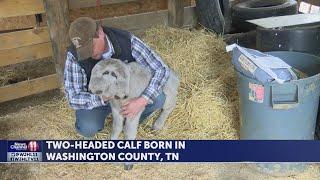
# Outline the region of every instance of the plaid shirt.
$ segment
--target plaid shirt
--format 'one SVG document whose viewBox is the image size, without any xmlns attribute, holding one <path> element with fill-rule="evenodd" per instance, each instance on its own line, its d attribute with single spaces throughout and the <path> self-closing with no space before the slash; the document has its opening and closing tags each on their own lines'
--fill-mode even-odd
<svg viewBox="0 0 320 180">
<path fill-rule="evenodd" d="M 105 105 L 101 97 L 88 92 L 86 88 L 87 80 L 85 72 L 80 66 L 77 62 L 77 59 L 69 52 L 67 52 L 66 62 L 65 66 L 64 75 L 64 83 L 66 95 L 70 105 L 74 109 L 90 109 L 101 106 Z M 153 51 L 144 43 L 138 38 L 132 35 L 131 41 L 132 55 L 137 62 L 141 65 L 146 68 L 152 73 L 152 77 L 148 87 L 144 91 L 141 96 L 147 99 L 151 104 L 155 99 L 159 95 L 168 79 L 170 71 L 167 66 L 157 54 Z M 104 53 L 103 56 L 104 59 L 110 58 L 114 53 L 112 45 L 108 39 L 107 40 L 110 48 L 109 52 Z"/>
</svg>

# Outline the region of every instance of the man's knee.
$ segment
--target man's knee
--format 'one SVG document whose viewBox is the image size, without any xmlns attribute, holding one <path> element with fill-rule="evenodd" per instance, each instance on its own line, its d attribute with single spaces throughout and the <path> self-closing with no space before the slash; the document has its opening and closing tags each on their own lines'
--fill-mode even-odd
<svg viewBox="0 0 320 180">
<path fill-rule="evenodd" d="M 155 100 L 155 102 L 151 105 L 154 106 L 154 109 L 161 109 L 163 106 L 166 98 L 164 93 L 161 93 Z"/>
<path fill-rule="evenodd" d="M 104 125 L 105 119 L 110 112 L 110 108 L 96 108 L 98 109 L 88 110 L 77 110 L 76 113 L 76 120 L 75 127 L 78 133 L 88 138 L 92 137 L 100 130 L 104 128 Z"/>
<path fill-rule="evenodd" d="M 147 105 L 145 109 L 141 115 L 140 119 L 140 123 L 141 123 L 155 111 L 159 109 L 162 109 L 164 104 L 165 100 L 166 97 L 165 97 L 164 93 L 162 93 L 154 100 L 153 104 L 151 104 Z"/>
<path fill-rule="evenodd" d="M 90 119 L 88 119 L 80 118 L 76 120 L 75 127 L 78 133 L 88 138 L 93 137 L 99 130 L 99 125 L 98 127 L 97 123 L 90 121 Z"/>
</svg>

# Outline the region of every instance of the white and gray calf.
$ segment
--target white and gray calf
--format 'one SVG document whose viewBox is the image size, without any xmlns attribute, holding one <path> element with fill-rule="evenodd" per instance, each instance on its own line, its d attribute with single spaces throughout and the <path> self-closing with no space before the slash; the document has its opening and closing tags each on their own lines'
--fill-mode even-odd
<svg viewBox="0 0 320 180">
<path fill-rule="evenodd" d="M 117 59 L 109 59 L 98 62 L 92 70 L 89 86 L 89 90 L 94 94 L 103 95 L 107 97 L 111 97 L 110 103 L 111 105 L 113 119 L 111 139 L 117 140 L 124 127 L 125 139 L 130 140 L 136 139 L 137 132 L 139 121 L 142 111 L 138 113 L 138 115 L 132 119 L 126 119 L 120 114 L 122 103 L 129 99 L 139 97 L 143 91 L 147 88 L 152 77 L 150 72 L 145 68 L 135 62 L 129 63 L 125 63 Z M 153 125 L 153 130 L 159 130 L 163 128 L 165 121 L 176 105 L 179 82 L 178 78 L 174 71 L 170 69 L 170 75 L 168 80 L 163 89 L 163 91 L 166 97 L 163 107 L 159 116 Z"/>
</svg>

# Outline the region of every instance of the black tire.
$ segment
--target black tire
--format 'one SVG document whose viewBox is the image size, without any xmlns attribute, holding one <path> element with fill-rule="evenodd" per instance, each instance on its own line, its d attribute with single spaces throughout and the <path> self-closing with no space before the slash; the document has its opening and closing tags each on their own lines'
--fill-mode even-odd
<svg viewBox="0 0 320 180">
<path fill-rule="evenodd" d="M 254 30 L 252 31 L 251 31 L 243 33 L 238 33 L 228 34 L 224 35 L 224 41 L 229 45 L 236 43 L 241 46 L 244 47 L 254 49 L 256 49 L 256 31 Z"/>
<path fill-rule="evenodd" d="M 257 35 L 256 39 L 257 49 L 261 51 L 294 51 L 312 54 L 320 57 L 320 48 L 319 44 L 320 36 L 320 24 L 313 24 L 311 25 L 306 25 L 294 27 L 289 27 L 278 29 L 267 29 L 259 27 L 257 29 Z"/>
<path fill-rule="evenodd" d="M 247 20 L 277 16 L 296 14 L 297 12 L 297 2 L 294 0 L 251 0 L 237 4 L 233 7 L 233 11 L 232 16 L 233 26 L 240 31 L 244 32 L 255 29 L 256 27 L 255 25 L 247 22 L 245 21 Z"/>
<path fill-rule="evenodd" d="M 205 27 L 209 29 L 214 31 L 219 34 L 223 34 L 229 32 L 231 25 L 231 11 L 230 7 L 229 0 L 196 0 L 196 10 L 198 17 L 199 23 Z"/>
<path fill-rule="evenodd" d="M 232 13 L 231 8 L 230 1 L 228 0 L 219 0 L 220 5 L 222 12 L 224 20 L 224 32 L 225 34 L 230 32 L 232 23 L 231 11 Z"/>
</svg>

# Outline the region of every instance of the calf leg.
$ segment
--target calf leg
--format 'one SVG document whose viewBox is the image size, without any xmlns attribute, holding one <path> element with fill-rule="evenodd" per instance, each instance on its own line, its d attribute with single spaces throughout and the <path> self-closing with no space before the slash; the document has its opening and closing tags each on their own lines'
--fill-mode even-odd
<svg viewBox="0 0 320 180">
<path fill-rule="evenodd" d="M 133 164 L 131 163 L 125 163 L 124 166 L 124 170 L 132 170 L 133 166 Z"/>
<path fill-rule="evenodd" d="M 127 140 L 135 140 L 136 138 L 138 127 L 139 121 L 141 114 L 140 112 L 135 118 L 131 119 L 126 119 L 124 128 L 125 138 Z M 131 170 L 133 167 L 133 163 L 127 162 L 124 165 L 124 169 L 127 170 Z"/>
<path fill-rule="evenodd" d="M 175 95 L 174 97 L 167 97 L 164 103 L 164 104 L 163 108 L 162 108 L 159 116 L 153 125 L 152 129 L 155 130 L 161 130 L 163 128 L 165 121 L 170 114 L 173 110 L 175 107 L 177 99 Z"/>
<path fill-rule="evenodd" d="M 120 114 L 119 110 L 113 109 L 112 110 L 112 114 L 113 118 L 112 127 L 111 140 L 117 140 L 121 132 L 122 132 L 124 119 L 122 115 Z"/>
<path fill-rule="evenodd" d="M 125 138 L 127 140 L 135 140 L 136 138 L 137 132 L 139 121 L 141 114 L 140 112 L 137 116 L 132 119 L 126 119 L 124 128 Z"/>
</svg>

